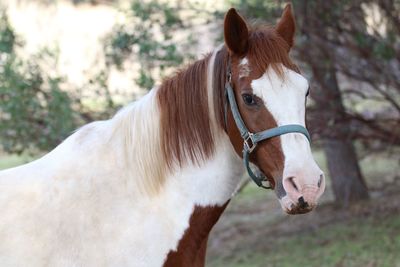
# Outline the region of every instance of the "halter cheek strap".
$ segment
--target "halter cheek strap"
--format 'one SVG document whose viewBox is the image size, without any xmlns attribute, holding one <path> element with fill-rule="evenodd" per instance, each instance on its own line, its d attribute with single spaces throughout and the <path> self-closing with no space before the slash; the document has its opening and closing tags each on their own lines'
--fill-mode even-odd
<svg viewBox="0 0 400 267">
<path fill-rule="evenodd" d="M 240 114 L 235 97 L 232 86 L 231 79 L 232 75 L 230 67 L 230 60 L 228 64 L 227 76 L 227 80 L 225 86 L 225 93 L 227 98 L 225 108 L 225 126 L 227 126 L 227 105 L 229 105 L 236 125 L 238 129 L 243 140 L 243 162 L 248 173 L 251 179 L 260 187 L 267 189 L 273 189 L 272 185 L 265 185 L 262 183 L 268 180 L 264 175 L 256 175 L 251 169 L 249 165 L 249 158 L 250 154 L 256 147 L 258 143 L 271 138 L 274 137 L 289 133 L 302 133 L 311 143 L 311 139 L 308 130 L 304 126 L 297 124 L 292 124 L 280 126 L 255 133 L 250 132 L 247 128 Z"/>
</svg>

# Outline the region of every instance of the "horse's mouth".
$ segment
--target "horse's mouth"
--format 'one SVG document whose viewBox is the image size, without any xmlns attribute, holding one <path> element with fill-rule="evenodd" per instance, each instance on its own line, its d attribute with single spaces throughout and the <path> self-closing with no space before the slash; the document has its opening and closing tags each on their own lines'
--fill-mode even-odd
<svg viewBox="0 0 400 267">
<path fill-rule="evenodd" d="M 305 207 L 301 207 L 298 205 L 291 209 L 287 209 L 285 210 L 287 214 L 294 215 L 300 214 L 304 214 L 309 212 L 313 210 L 314 207 L 312 206 Z"/>
<path fill-rule="evenodd" d="M 310 204 L 305 201 L 303 197 L 299 198 L 297 202 L 298 203 L 294 203 L 286 194 L 285 196 L 279 199 L 283 210 L 288 214 L 293 215 L 299 214 L 303 214 L 307 213 L 311 211 L 315 208 L 316 204 L 317 203 Z"/>
</svg>

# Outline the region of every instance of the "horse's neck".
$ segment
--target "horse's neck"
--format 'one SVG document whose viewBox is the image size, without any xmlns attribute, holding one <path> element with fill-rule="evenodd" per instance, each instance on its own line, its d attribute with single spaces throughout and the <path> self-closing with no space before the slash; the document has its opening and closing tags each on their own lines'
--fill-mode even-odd
<svg viewBox="0 0 400 267">
<path fill-rule="evenodd" d="M 201 166 L 196 166 L 190 165 L 177 171 L 177 172 L 166 180 L 165 194 L 172 197 L 173 195 L 178 194 L 181 200 L 175 200 L 169 211 L 172 216 L 175 214 L 181 214 L 180 223 L 184 223 L 183 231 L 175 248 L 168 255 L 164 266 L 204 266 L 205 252 L 209 233 L 223 212 L 238 185 L 242 175 L 243 171 L 239 158 L 233 150 L 227 136 L 221 135 L 217 143 L 215 154 Z M 185 209 L 186 213 L 182 213 Z"/>
<path fill-rule="evenodd" d="M 180 240 L 177 249 L 168 253 L 167 258 L 164 264 L 164 267 L 173 267 L 186 266 L 201 267 L 205 266 L 205 262 L 208 236 L 212 228 L 216 223 L 225 209 L 228 203 L 222 206 L 204 207 L 196 207 L 191 215 L 189 227 L 185 232 L 184 236 Z"/>
<path fill-rule="evenodd" d="M 138 235 L 146 235 L 146 239 L 150 242 L 160 236 L 152 236 L 158 233 L 163 237 L 159 242 L 160 250 L 163 246 L 167 257 L 165 266 L 196 266 L 187 261 L 197 257 L 200 264 L 205 258 L 201 255 L 205 250 L 208 234 L 222 213 L 238 185 L 242 176 L 243 168 L 240 159 L 234 150 L 227 135 L 222 129 L 214 128 L 215 149 L 213 155 L 199 165 L 188 163 L 167 172 L 156 194 L 144 195 L 140 191 L 135 191 L 136 186 L 142 184 L 143 177 L 139 170 L 146 164 L 141 157 L 139 164 L 134 161 L 128 162 L 119 177 L 122 185 L 130 184 L 135 192 L 131 193 L 132 202 L 146 212 L 140 214 L 139 210 L 131 212 L 141 219 L 140 223 L 144 226 L 155 221 L 159 222 L 153 226 L 160 229 L 153 229 L 154 233 L 147 233 L 138 226 Z M 156 95 L 155 91 L 138 102 L 136 107 L 131 110 L 127 109 L 126 112 L 137 112 L 132 119 L 141 118 L 145 124 L 151 120 L 158 121 L 159 111 L 154 112 L 154 99 Z M 129 150 L 124 152 L 124 149 L 114 149 L 115 158 L 122 159 L 130 152 L 135 154 L 127 157 L 145 156 L 144 152 L 139 152 L 133 140 L 133 147 L 127 146 Z M 115 134 L 108 145 L 116 147 L 126 144 L 124 131 L 120 131 L 121 135 Z M 143 134 L 152 136 L 152 131 L 159 131 L 159 129 L 153 129 L 157 124 L 151 126 L 141 125 L 144 129 Z M 157 140 L 150 143 L 144 140 L 139 144 L 142 149 L 154 149 L 150 147 L 157 144 Z M 154 160 L 150 161 L 149 168 L 157 168 L 157 150 L 151 153 Z M 121 118 L 116 117 L 115 122 L 120 128 L 124 128 Z M 140 139 L 139 135 L 131 136 Z M 150 107 L 151 111 L 146 108 Z"/>
<path fill-rule="evenodd" d="M 212 101 L 209 101 L 211 120 L 215 145 L 215 150 L 212 156 L 198 166 L 195 164 L 187 164 L 179 168 L 166 179 L 162 193 L 168 200 L 163 200 L 163 203 L 171 202 L 171 206 L 164 205 L 167 212 L 172 216 L 180 216 L 177 220 L 178 224 L 175 225 L 175 230 L 181 231 L 180 232 L 173 247 L 168 254 L 164 266 L 172 266 L 176 267 L 183 266 L 190 266 L 197 267 L 204 266 L 206 248 L 208 236 L 211 230 L 223 212 L 236 189 L 241 179 L 243 172 L 243 168 L 240 159 L 234 150 L 228 136 L 219 126 L 214 117 L 215 115 Z M 209 92 L 209 100 L 212 93 L 213 92 Z"/>
<path fill-rule="evenodd" d="M 172 172 L 167 172 L 168 174 L 157 195 L 152 198 L 151 205 L 160 207 L 160 223 L 168 222 L 168 231 L 174 234 L 168 235 L 170 239 L 164 241 L 168 243 L 169 249 L 169 253 L 164 266 L 201 266 L 204 262 L 205 251 L 208 235 L 222 213 L 238 185 L 242 176 L 243 168 L 240 159 L 235 152 L 230 142 L 229 138 L 223 130 L 217 127 L 213 127 L 213 133 L 215 145 L 214 154 L 199 165 L 188 162 L 181 167 L 176 166 Z"/>
<path fill-rule="evenodd" d="M 210 58 L 207 73 L 208 104 L 210 113 L 211 128 L 215 146 L 214 153 L 200 164 L 188 162 L 180 167 L 176 166 L 172 171 L 168 171 L 156 196 L 151 199 L 151 206 L 159 206 L 160 218 L 160 223 L 168 223 L 168 228 L 171 233 L 164 242 L 168 243 L 169 251 L 164 266 L 203 266 L 208 235 L 219 218 L 236 189 L 242 177 L 243 169 L 240 159 L 234 150 L 228 136 L 218 124 L 214 110 L 214 104 L 212 100 L 215 95 L 212 88 L 212 79 L 215 56 L 219 49 L 217 49 Z M 152 115 L 152 119 L 159 120 L 160 110 Z M 157 96 L 157 88 L 152 95 Z M 145 202 L 147 199 L 139 199 Z"/>
</svg>

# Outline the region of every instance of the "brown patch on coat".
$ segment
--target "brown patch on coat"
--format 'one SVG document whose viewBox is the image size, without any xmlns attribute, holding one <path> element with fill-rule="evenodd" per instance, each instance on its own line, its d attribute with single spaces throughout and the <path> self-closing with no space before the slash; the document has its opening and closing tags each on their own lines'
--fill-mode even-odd
<svg viewBox="0 0 400 267">
<path fill-rule="evenodd" d="M 225 209 L 229 202 L 229 201 L 222 206 L 216 206 L 204 207 L 196 206 L 191 216 L 189 226 L 186 230 L 183 237 L 179 242 L 178 247 L 176 251 L 170 251 L 167 256 L 167 258 L 163 266 L 166 267 L 201 267 L 205 266 L 205 260 L 208 236 L 212 228 L 216 223 Z"/>
<path fill-rule="evenodd" d="M 207 68 L 210 54 L 201 60 L 195 62 L 186 69 L 178 71 L 173 77 L 164 80 L 158 91 L 158 100 L 161 116 L 161 137 L 162 151 L 166 163 L 169 168 L 173 167 L 176 161 L 180 167 L 188 161 L 198 164 L 210 157 L 214 150 L 214 143 L 209 115 L 207 88 Z"/>
</svg>

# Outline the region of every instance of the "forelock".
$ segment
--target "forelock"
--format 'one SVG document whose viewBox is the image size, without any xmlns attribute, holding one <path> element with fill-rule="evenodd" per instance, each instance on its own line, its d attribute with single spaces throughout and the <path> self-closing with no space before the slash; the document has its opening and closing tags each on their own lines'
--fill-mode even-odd
<svg viewBox="0 0 400 267">
<path fill-rule="evenodd" d="M 299 72 L 298 67 L 291 61 L 287 52 L 288 50 L 288 45 L 284 39 L 278 35 L 274 28 L 269 26 L 263 25 L 257 25 L 253 26 L 249 34 L 249 48 L 247 56 L 251 64 L 252 71 L 256 71 L 256 72 L 261 74 L 266 72 L 269 66 L 273 67 L 276 72 L 283 77 L 284 73 L 282 66 L 284 66 L 297 72 Z"/>
</svg>

